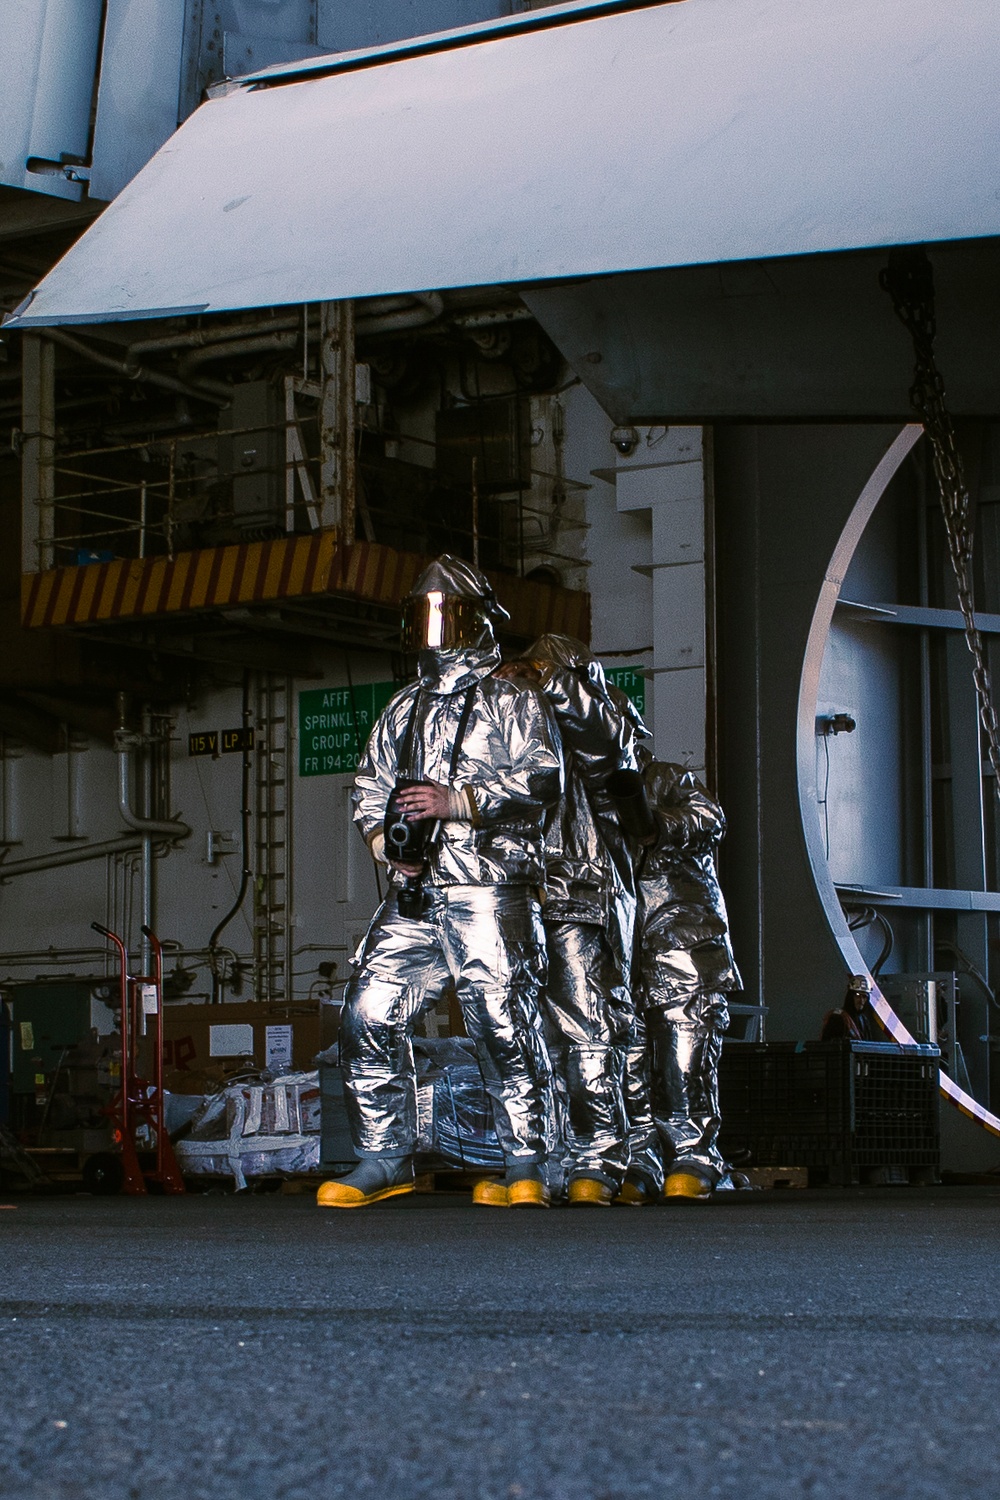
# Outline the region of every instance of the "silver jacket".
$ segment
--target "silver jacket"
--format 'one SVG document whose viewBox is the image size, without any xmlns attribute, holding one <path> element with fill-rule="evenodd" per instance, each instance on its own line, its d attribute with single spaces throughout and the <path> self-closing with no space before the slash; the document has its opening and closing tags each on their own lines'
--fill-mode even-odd
<svg viewBox="0 0 1000 1500">
<path fill-rule="evenodd" d="M 626 696 L 606 681 L 601 665 L 584 646 L 567 637 L 546 634 L 525 654 L 541 668 L 541 687 L 554 713 L 566 756 L 566 788 L 562 802 L 549 819 L 546 834 L 546 885 L 545 920 L 590 923 L 606 927 L 625 955 L 631 953 L 635 906 L 635 888 L 631 853 L 603 784 L 615 769 L 636 769 L 635 741 L 649 735 L 641 718 Z"/>
<path fill-rule="evenodd" d="M 638 856 L 640 911 L 638 957 L 646 1007 L 671 1004 L 678 996 L 699 991 L 725 992 L 742 988 L 729 941 L 727 914 L 715 867 L 715 850 L 725 831 L 725 815 L 694 774 L 682 766 L 653 761 L 643 774 L 647 793 L 659 830 L 657 841 Z"/>
<path fill-rule="evenodd" d="M 452 750 L 469 686 L 479 684 L 465 732 L 453 785 L 467 792 L 472 818 L 444 822 L 423 881 L 427 886 L 517 884 L 541 886 L 544 880 L 543 840 L 545 815 L 563 790 L 563 758 L 553 722 L 541 694 L 492 676 L 500 657 L 496 648 L 420 653 L 418 681 L 395 695 L 374 726 L 354 780 L 354 819 L 368 842 L 381 830 L 389 796 L 399 776 L 449 783 Z M 399 765 L 410 717 L 419 694 L 410 766 Z M 394 884 L 402 878 L 392 871 Z"/>
</svg>

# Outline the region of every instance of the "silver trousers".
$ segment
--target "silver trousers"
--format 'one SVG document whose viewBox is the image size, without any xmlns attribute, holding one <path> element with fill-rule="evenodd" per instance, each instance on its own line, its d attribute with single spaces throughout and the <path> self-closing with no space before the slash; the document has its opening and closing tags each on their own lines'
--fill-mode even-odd
<svg viewBox="0 0 1000 1500">
<path fill-rule="evenodd" d="M 718 1067 L 723 1035 L 730 1021 L 725 994 L 699 990 L 658 1004 L 653 994 L 645 1015 L 650 1047 L 652 1111 L 668 1171 L 690 1169 L 714 1185 L 727 1168 L 716 1144 L 721 1121 L 718 1090 Z"/>
<path fill-rule="evenodd" d="M 340 1036 L 346 1105 L 355 1148 L 360 1157 L 411 1155 L 416 1141 L 416 1088 L 411 1036 L 417 1017 L 436 1002 L 449 981 L 453 982 L 494 1110 L 496 1131 L 509 1164 L 542 1162 L 546 1154 L 546 1126 L 551 1112 L 551 1076 L 537 1004 L 545 975 L 545 947 L 538 901 L 524 886 L 428 886 L 428 913 L 418 921 L 399 916 L 395 894 L 390 894 L 369 929 L 357 969 L 346 987 Z"/>
<path fill-rule="evenodd" d="M 623 1092 L 628 1130 L 628 1170 L 641 1176 L 657 1196 L 662 1191 L 664 1183 L 663 1155 L 658 1128 L 653 1115 L 651 1100 L 650 1051 L 646 1022 L 639 1014 L 632 1013 L 623 1052 Z"/>
<path fill-rule="evenodd" d="M 544 1023 L 560 1109 L 565 1162 L 569 1174 L 598 1174 L 618 1188 L 624 1176 L 628 1158 L 628 1127 L 622 1090 L 622 1043 L 631 1014 L 631 1002 L 619 962 L 602 927 L 596 925 L 557 921 L 544 923 L 548 955 L 548 980 L 542 1003 Z"/>
</svg>

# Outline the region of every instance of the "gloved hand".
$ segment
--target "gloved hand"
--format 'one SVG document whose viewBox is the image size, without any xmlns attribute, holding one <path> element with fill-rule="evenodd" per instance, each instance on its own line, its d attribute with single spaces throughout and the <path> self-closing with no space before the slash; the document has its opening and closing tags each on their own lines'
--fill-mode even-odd
<svg viewBox="0 0 1000 1500">
<path fill-rule="evenodd" d="M 430 818 L 439 819 L 443 821 L 471 821 L 475 814 L 475 807 L 468 789 L 430 782 L 424 782 L 398 792 L 398 803 L 409 822 Z"/>
</svg>

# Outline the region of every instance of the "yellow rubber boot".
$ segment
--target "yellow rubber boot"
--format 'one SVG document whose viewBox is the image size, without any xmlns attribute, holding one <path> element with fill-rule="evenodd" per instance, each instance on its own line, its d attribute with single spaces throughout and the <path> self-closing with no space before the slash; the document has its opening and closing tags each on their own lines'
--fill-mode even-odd
<svg viewBox="0 0 1000 1500">
<path fill-rule="evenodd" d="M 392 1197 L 414 1193 L 415 1187 L 411 1158 L 387 1158 L 365 1159 L 344 1178 L 323 1183 L 317 1192 L 317 1205 L 329 1208 L 361 1208 Z"/>
<path fill-rule="evenodd" d="M 523 1179 L 512 1184 L 506 1189 L 508 1205 L 513 1208 L 548 1208 L 550 1204 L 550 1195 L 547 1187 L 543 1182 L 531 1179 Z"/>
<path fill-rule="evenodd" d="M 472 1201 L 475 1206 L 509 1207 L 508 1189 L 504 1183 L 491 1179 L 484 1179 L 475 1183 L 472 1192 Z"/>
<path fill-rule="evenodd" d="M 712 1195 L 712 1188 L 703 1178 L 695 1173 L 679 1171 L 669 1173 L 666 1179 L 664 1191 L 665 1198 L 688 1201 L 708 1201 Z"/>
<path fill-rule="evenodd" d="M 360 1208 L 399 1195 L 414 1193 L 414 1186 L 412 1182 L 386 1187 L 367 1193 L 346 1183 L 334 1180 L 322 1184 L 317 1193 L 317 1204 L 322 1207 L 341 1208 Z"/>
<path fill-rule="evenodd" d="M 610 1206 L 614 1193 L 610 1185 L 595 1178 L 581 1176 L 570 1179 L 567 1196 L 570 1206 Z"/>
<path fill-rule="evenodd" d="M 641 1184 L 630 1180 L 626 1178 L 619 1193 L 614 1200 L 615 1206 L 644 1206 L 654 1201 L 653 1193 L 645 1191 Z"/>
</svg>

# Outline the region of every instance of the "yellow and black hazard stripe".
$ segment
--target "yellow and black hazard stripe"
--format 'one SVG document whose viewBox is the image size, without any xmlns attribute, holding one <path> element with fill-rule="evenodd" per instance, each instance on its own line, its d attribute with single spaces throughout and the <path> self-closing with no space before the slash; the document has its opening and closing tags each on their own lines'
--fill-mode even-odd
<svg viewBox="0 0 1000 1500">
<path fill-rule="evenodd" d="M 339 546 L 336 531 L 328 530 L 314 535 L 202 549 L 165 557 L 66 566 L 22 576 L 22 623 L 29 628 L 75 626 L 131 619 L 149 619 L 296 597 L 345 596 L 393 607 L 408 593 L 430 558 L 369 541 Z M 510 612 L 515 633 L 526 638 L 552 631 L 589 639 L 589 594 L 506 574 L 490 575 L 499 599 Z"/>
<path fill-rule="evenodd" d="M 309 536 L 202 549 L 178 554 L 174 559 L 119 560 L 58 568 L 22 577 L 22 622 L 29 627 L 76 625 L 188 612 L 326 592 L 337 541 L 334 531 Z"/>
</svg>

